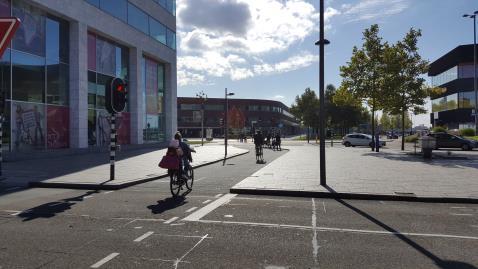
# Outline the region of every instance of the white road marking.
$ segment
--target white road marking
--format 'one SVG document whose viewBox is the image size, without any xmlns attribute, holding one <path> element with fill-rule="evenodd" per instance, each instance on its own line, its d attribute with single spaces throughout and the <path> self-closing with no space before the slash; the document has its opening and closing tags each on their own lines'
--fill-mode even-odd
<svg viewBox="0 0 478 269">
<path fill-rule="evenodd" d="M 206 204 L 212 201 L 208 199 L 209 200 L 207 200 L 203 202 L 202 203 L 202 204 Z"/>
<path fill-rule="evenodd" d="M 459 216 L 473 216 L 473 214 L 463 213 L 450 213 L 450 215 Z"/>
<path fill-rule="evenodd" d="M 93 268 L 99 268 L 101 266 L 114 258 L 120 254 L 118 253 L 111 253 L 111 254 L 107 256 L 90 267 Z"/>
<path fill-rule="evenodd" d="M 175 261 L 174 266 L 175 269 L 177 269 L 178 265 L 181 261 L 183 259 L 195 248 L 205 239 L 208 237 L 208 234 L 204 235 L 206 236 L 201 237 L 201 239 L 188 251 L 181 257 Z"/>
<path fill-rule="evenodd" d="M 325 202 L 324 201 L 322 202 L 323 206 L 324 212 L 327 213 L 325 205 Z"/>
<path fill-rule="evenodd" d="M 16 216 L 22 213 L 22 211 L 20 211 L 10 214 L 12 216 Z"/>
<path fill-rule="evenodd" d="M 224 215 L 225 218 L 233 218 L 233 215 Z"/>
<path fill-rule="evenodd" d="M 373 230 L 369 230 L 349 229 L 343 228 L 323 227 L 317 226 L 315 229 L 318 231 L 331 232 L 337 232 L 369 234 L 392 235 L 401 235 L 412 236 L 425 237 L 448 238 L 461 239 L 478 240 L 478 237 L 470 236 L 453 235 L 443 234 L 432 234 L 420 233 L 398 232 L 394 232 Z M 262 223 L 248 222 L 228 221 L 206 220 L 196 220 L 197 222 L 204 223 L 234 224 L 238 225 L 249 226 L 269 227 L 274 228 L 283 228 L 307 230 L 311 230 L 315 228 L 309 226 L 293 225 L 282 224 Z"/>
<path fill-rule="evenodd" d="M 115 191 L 108 191 L 103 194 L 108 194 L 113 192 Z"/>
<path fill-rule="evenodd" d="M 215 195 L 215 198 L 218 198 L 222 196 L 222 194 L 219 194 Z"/>
<path fill-rule="evenodd" d="M 88 196 L 84 196 L 83 198 L 84 199 L 82 200 L 91 198 L 94 196 L 89 195 Z"/>
<path fill-rule="evenodd" d="M 465 209 L 468 207 L 449 207 L 452 209 Z"/>
<path fill-rule="evenodd" d="M 171 237 L 175 237 L 192 238 L 203 238 L 203 236 L 190 235 L 186 235 L 178 234 L 180 235 L 166 234 L 154 234 L 154 236 L 160 236 Z M 210 236 L 206 237 L 207 239 L 211 239 L 214 237 L 208 237 Z"/>
<path fill-rule="evenodd" d="M 197 209 L 199 207 L 193 207 L 191 208 L 184 212 L 189 213 Z"/>
<path fill-rule="evenodd" d="M 206 177 L 202 177 L 196 180 L 193 181 L 196 182 L 206 179 Z"/>
<path fill-rule="evenodd" d="M 111 232 L 114 230 L 112 229 L 108 229 L 105 231 Z"/>
<path fill-rule="evenodd" d="M 238 194 L 225 194 L 225 195 L 209 204 L 205 206 L 194 212 L 188 216 L 182 219 L 184 221 L 197 221 L 211 212 L 222 205 L 227 203 L 233 199 Z"/>
<path fill-rule="evenodd" d="M 144 227 L 140 226 L 136 226 L 138 227 L 134 227 L 134 229 L 142 229 Z"/>
<path fill-rule="evenodd" d="M 140 242 L 153 234 L 155 232 L 150 231 L 146 233 L 139 237 L 134 240 L 134 242 Z"/>
<path fill-rule="evenodd" d="M 165 224 L 169 224 L 173 222 L 178 219 L 180 218 L 178 217 L 173 217 L 168 220 L 163 223 Z"/>
<path fill-rule="evenodd" d="M 172 226 L 178 226 L 185 225 L 185 223 L 183 222 L 181 223 L 175 223 L 169 224 Z"/>
<path fill-rule="evenodd" d="M 318 263 L 318 250 L 319 248 L 317 240 L 316 220 L 316 207 L 314 198 L 312 198 L 312 222 L 313 236 L 312 240 L 313 252 L 314 261 L 317 266 Z M 324 208 L 325 210 L 325 205 Z"/>
</svg>

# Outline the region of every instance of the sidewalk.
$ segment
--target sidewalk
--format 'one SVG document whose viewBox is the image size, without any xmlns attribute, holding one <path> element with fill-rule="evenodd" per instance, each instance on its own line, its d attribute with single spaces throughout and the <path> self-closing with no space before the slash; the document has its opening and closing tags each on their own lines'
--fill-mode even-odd
<svg viewBox="0 0 478 269">
<path fill-rule="evenodd" d="M 478 203 L 478 152 L 472 152 L 475 156 L 466 159 L 446 158 L 439 158 L 428 161 L 423 160 L 420 156 L 415 156 L 392 149 L 383 149 L 380 153 L 372 152 L 367 148 L 347 148 L 338 146 L 326 148 L 327 186 L 321 186 L 319 179 L 319 147 L 305 144 L 301 146 L 286 146 L 290 151 L 254 174 L 231 188 L 231 193 L 270 195 L 278 195 L 359 199 L 375 199 L 388 200 L 461 202 Z"/>
<path fill-rule="evenodd" d="M 109 181 L 110 174 L 109 153 L 103 153 L 87 154 L 54 158 L 4 163 L 4 174 L 7 179 L 3 182 L 7 184 L 26 185 L 37 187 L 68 188 L 91 189 L 118 189 L 164 177 L 167 175 L 167 170 L 158 167 L 158 163 L 165 154 L 166 149 L 160 150 L 147 150 L 126 153 L 118 152 L 116 157 L 120 160 L 115 163 L 115 181 Z M 212 145 L 206 145 L 203 147 L 195 147 L 197 153 L 193 153 L 193 167 L 198 167 L 224 160 L 224 146 Z M 228 158 L 230 158 L 244 154 L 248 152 L 247 150 L 234 147 L 228 147 Z"/>
</svg>

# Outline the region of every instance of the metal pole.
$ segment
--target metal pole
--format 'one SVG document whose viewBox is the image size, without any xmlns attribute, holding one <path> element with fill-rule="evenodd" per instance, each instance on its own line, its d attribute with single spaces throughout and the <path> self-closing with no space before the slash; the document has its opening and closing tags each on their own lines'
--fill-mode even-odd
<svg viewBox="0 0 478 269">
<path fill-rule="evenodd" d="M 477 17 L 476 13 L 473 17 L 474 27 L 474 83 L 475 103 L 475 114 L 474 112 L 475 120 L 475 135 L 478 135 L 478 102 L 477 77 L 477 61 L 476 42 L 476 15 Z"/>
<path fill-rule="evenodd" d="M 319 68 L 320 90 L 320 101 L 319 114 L 320 136 L 320 184 L 324 187 L 326 184 L 326 180 L 325 149 L 325 114 L 325 109 L 324 78 L 324 53 L 325 49 L 324 28 L 324 0 L 320 0 L 320 63 Z"/>
<path fill-rule="evenodd" d="M 3 171 L 2 173 L 3 167 L 2 168 L 3 159 L 2 147 L 3 143 L 3 112 L 1 116 L 0 114 L 0 176 L 3 176 Z"/>
<path fill-rule="evenodd" d="M 115 115 L 113 112 L 111 115 L 111 123 L 110 142 L 110 179 L 111 181 L 114 180 L 115 176 L 115 163 L 116 143 L 116 134 L 115 119 Z"/>
<path fill-rule="evenodd" d="M 201 143 L 202 147 L 204 144 L 204 140 L 203 142 L 204 138 L 204 102 L 202 105 L 201 123 Z"/>
<path fill-rule="evenodd" d="M 225 114 L 224 112 L 225 117 L 224 121 L 225 125 L 225 132 L 224 136 L 225 142 L 224 140 L 225 146 L 225 157 L 227 157 L 227 153 L 228 135 L 228 101 L 227 96 L 228 98 L 227 89 L 226 87 L 225 89 Z"/>
</svg>

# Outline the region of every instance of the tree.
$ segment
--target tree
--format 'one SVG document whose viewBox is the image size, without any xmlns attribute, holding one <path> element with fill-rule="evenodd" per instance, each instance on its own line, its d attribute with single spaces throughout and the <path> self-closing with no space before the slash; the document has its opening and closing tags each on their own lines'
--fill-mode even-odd
<svg viewBox="0 0 478 269">
<path fill-rule="evenodd" d="M 425 85 L 425 79 L 420 76 L 428 71 L 428 62 L 422 59 L 419 53 L 417 44 L 418 39 L 421 35 L 421 31 L 411 28 L 402 41 L 398 41 L 395 45 L 385 47 L 383 52 L 384 72 L 384 81 L 383 85 L 385 93 L 384 109 L 394 115 L 401 115 L 402 144 L 400 149 L 404 150 L 404 136 L 406 125 L 406 120 L 409 109 L 415 114 L 421 114 L 426 112 L 423 106 L 427 97 L 430 92 Z"/>
<path fill-rule="evenodd" d="M 332 97 L 332 102 L 334 110 L 329 112 L 331 118 L 331 122 L 342 129 L 342 134 L 348 133 L 349 128 L 359 125 L 362 121 L 368 121 L 368 113 L 361 103 L 359 99 L 355 98 L 349 90 L 342 84 L 335 92 L 335 93 Z"/>
<path fill-rule="evenodd" d="M 382 86 L 383 82 L 382 75 L 383 70 L 382 66 L 383 64 L 382 57 L 384 48 L 386 44 L 382 44 L 382 39 L 379 35 L 379 28 L 377 24 L 373 24 L 370 28 L 365 30 L 363 34 L 363 38 L 364 42 L 361 49 L 354 46 L 351 59 L 347 64 L 348 65 L 340 67 L 341 74 L 344 86 L 351 91 L 356 98 L 366 101 L 372 111 L 372 137 L 374 137 L 375 131 L 375 112 L 381 108 L 382 100 Z M 372 150 L 374 150 L 374 142 L 373 144 Z"/>
<path fill-rule="evenodd" d="M 380 124 L 382 128 L 382 130 L 389 130 L 393 129 L 390 115 L 387 113 L 383 113 L 380 119 Z"/>
<path fill-rule="evenodd" d="M 318 118 L 319 104 L 319 100 L 315 92 L 309 88 L 306 88 L 304 93 L 300 96 L 296 96 L 295 103 L 291 107 L 290 112 L 295 116 L 303 122 L 303 124 L 309 128 L 311 127 L 318 128 Z M 308 137 L 308 143 L 309 141 L 309 135 Z"/>
</svg>

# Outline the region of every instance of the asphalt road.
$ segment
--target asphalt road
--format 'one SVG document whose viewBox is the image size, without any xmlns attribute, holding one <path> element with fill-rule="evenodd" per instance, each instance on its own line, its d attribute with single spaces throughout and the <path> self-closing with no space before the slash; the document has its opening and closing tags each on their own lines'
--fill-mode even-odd
<svg viewBox="0 0 478 269">
<path fill-rule="evenodd" d="M 219 163 L 197 169 L 193 191 L 181 199 L 171 199 L 168 182 L 164 179 L 117 191 L 92 191 L 49 189 L 0 189 L 0 268 L 269 268 L 476 268 L 478 264 L 478 205 L 444 204 L 272 197 L 235 195 L 227 193 L 230 187 L 264 166 L 256 163 L 252 153 L 229 160 L 224 164 Z M 265 159 L 269 162 L 287 152 L 275 152 L 264 150 Z"/>
</svg>

